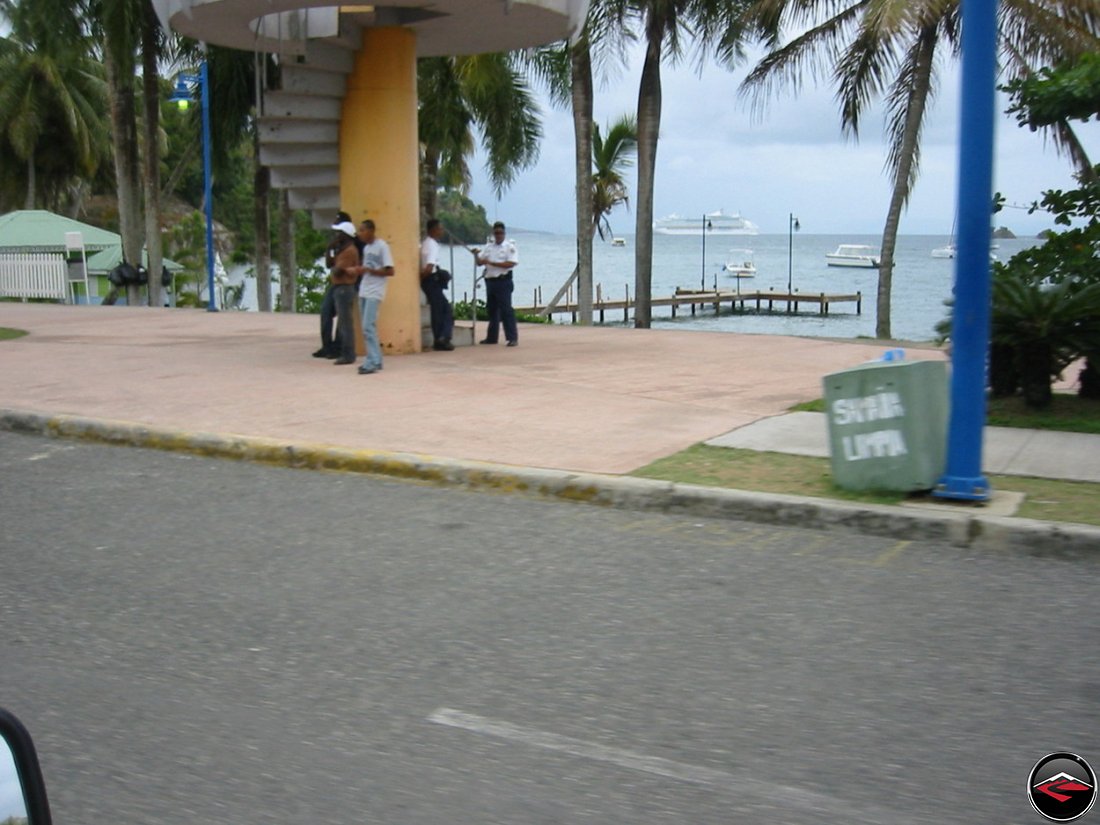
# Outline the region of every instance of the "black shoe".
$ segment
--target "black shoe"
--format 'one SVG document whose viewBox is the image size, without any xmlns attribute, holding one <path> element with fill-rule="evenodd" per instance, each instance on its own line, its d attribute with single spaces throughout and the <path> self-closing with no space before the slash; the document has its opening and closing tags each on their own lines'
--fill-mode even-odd
<svg viewBox="0 0 1100 825">
<path fill-rule="evenodd" d="M 358 369 L 358 374 L 364 375 L 373 374 L 378 371 L 377 369 L 364 366 L 360 366 Z"/>
<path fill-rule="evenodd" d="M 435 342 L 433 345 L 433 349 L 437 351 L 453 351 L 455 348 L 452 342 L 448 339 L 443 339 Z"/>
<path fill-rule="evenodd" d="M 506 345 L 508 347 L 514 347 L 518 346 L 518 340 L 511 340 L 513 341 L 508 341 Z"/>
<path fill-rule="evenodd" d="M 330 357 L 330 351 L 323 347 L 312 353 L 312 357 L 317 358 L 326 358 Z"/>
<path fill-rule="evenodd" d="M 334 362 L 333 361 L 334 365 L 347 365 L 354 364 L 356 360 L 342 357 L 338 357 Z"/>
<path fill-rule="evenodd" d="M 494 340 L 485 339 L 480 341 L 479 340 L 479 344 L 488 345 L 494 345 L 498 343 L 498 341 Z"/>
<path fill-rule="evenodd" d="M 330 352 L 322 356 L 327 359 L 332 360 L 339 358 L 340 356 L 338 352 Z"/>
</svg>

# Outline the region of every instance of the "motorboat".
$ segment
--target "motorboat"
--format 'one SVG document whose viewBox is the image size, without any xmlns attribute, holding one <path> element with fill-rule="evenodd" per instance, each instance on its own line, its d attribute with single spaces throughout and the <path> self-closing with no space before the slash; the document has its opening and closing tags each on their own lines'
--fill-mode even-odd
<svg viewBox="0 0 1100 825">
<path fill-rule="evenodd" d="M 756 276 L 756 269 L 753 257 L 753 251 L 749 249 L 734 248 L 730 250 L 725 267 L 727 275 L 737 278 L 749 278 Z"/>
<path fill-rule="evenodd" d="M 957 255 L 957 245 L 952 241 L 942 247 L 933 249 L 931 253 L 931 257 L 939 259 L 954 259 Z M 990 261 L 997 261 L 999 257 L 992 251 L 989 252 Z M 991 250 L 997 248 L 997 244 L 991 245 Z"/>
<path fill-rule="evenodd" d="M 613 237 L 611 243 L 612 247 L 625 247 L 626 243 L 625 239 L 621 237 Z"/>
<path fill-rule="evenodd" d="M 872 246 L 855 244 L 840 244 L 834 252 L 825 255 L 828 266 L 864 268 L 878 268 L 880 264 L 880 258 L 876 250 Z"/>
<path fill-rule="evenodd" d="M 729 213 L 720 210 L 697 217 L 685 217 L 675 214 L 654 221 L 653 230 L 655 234 L 670 235 L 755 235 L 759 233 L 759 226 L 737 213 Z"/>
</svg>

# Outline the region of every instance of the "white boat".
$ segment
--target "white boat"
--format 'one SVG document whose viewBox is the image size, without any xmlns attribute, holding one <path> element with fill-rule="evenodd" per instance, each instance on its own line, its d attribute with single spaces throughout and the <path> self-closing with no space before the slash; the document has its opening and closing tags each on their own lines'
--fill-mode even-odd
<svg viewBox="0 0 1100 825">
<path fill-rule="evenodd" d="M 675 214 L 656 220 L 653 229 L 655 234 L 672 235 L 689 235 L 702 236 L 704 233 L 708 235 L 755 235 L 759 233 L 759 226 L 737 213 L 729 213 L 719 210 L 697 217 L 685 217 Z"/>
<path fill-rule="evenodd" d="M 840 244 L 834 252 L 825 255 L 828 266 L 867 268 L 878 268 L 880 264 L 880 258 L 875 249 L 869 245 L 847 244 Z"/>
<path fill-rule="evenodd" d="M 954 259 L 957 254 L 957 249 L 956 244 L 952 241 L 946 245 L 932 250 L 931 257 L 941 259 Z M 990 262 L 999 260 L 994 252 L 990 251 Z M 997 244 L 992 244 L 990 250 L 997 248 Z"/>
<path fill-rule="evenodd" d="M 611 244 L 614 247 L 625 247 L 626 243 L 625 239 L 621 237 L 613 237 Z"/>
<path fill-rule="evenodd" d="M 725 271 L 729 276 L 739 278 L 747 278 L 756 276 L 756 269 L 753 257 L 753 251 L 749 249 L 736 248 L 730 250 L 725 267 Z"/>
</svg>

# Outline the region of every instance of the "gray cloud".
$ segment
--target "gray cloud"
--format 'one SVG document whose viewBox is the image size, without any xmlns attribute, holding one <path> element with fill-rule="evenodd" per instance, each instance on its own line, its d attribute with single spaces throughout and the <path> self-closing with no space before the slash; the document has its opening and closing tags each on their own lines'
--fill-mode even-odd
<svg viewBox="0 0 1100 825">
<path fill-rule="evenodd" d="M 748 102 L 736 93 L 746 69 L 731 73 L 710 65 L 700 74 L 688 65 L 662 69 L 663 107 L 655 195 L 655 214 L 699 214 L 719 208 L 738 210 L 760 225 L 763 232 L 786 232 L 788 212 L 798 213 L 806 233 L 881 233 L 891 190 L 883 166 L 886 156 L 881 109 L 870 110 L 857 142 L 841 135 L 836 105 L 830 88 L 805 88 L 797 98 L 787 94 L 771 102 L 761 119 L 753 119 Z M 546 109 L 545 138 L 539 164 L 520 176 L 498 205 L 479 174 L 471 194 L 495 215 L 516 226 L 566 233 L 573 232 L 573 128 L 569 112 Z M 959 102 L 957 65 L 944 66 L 939 91 L 927 119 L 922 139 L 921 174 L 902 222 L 903 234 L 949 234 L 955 209 Z M 1073 186 L 1071 165 L 1038 135 L 1017 127 L 1006 115 L 997 124 L 995 186 L 1010 202 L 1029 203 L 1045 189 Z M 637 49 L 631 66 L 596 92 L 596 118 L 601 124 L 635 110 L 640 62 Z M 1052 225 L 1043 215 L 1029 216 L 1022 210 L 1006 210 L 994 219 L 1021 234 L 1033 234 Z M 1079 130 L 1094 159 L 1100 159 L 1100 126 L 1091 122 Z M 633 232 L 635 215 L 621 211 L 611 217 L 616 233 Z M 633 192 L 633 172 L 627 177 Z"/>
</svg>

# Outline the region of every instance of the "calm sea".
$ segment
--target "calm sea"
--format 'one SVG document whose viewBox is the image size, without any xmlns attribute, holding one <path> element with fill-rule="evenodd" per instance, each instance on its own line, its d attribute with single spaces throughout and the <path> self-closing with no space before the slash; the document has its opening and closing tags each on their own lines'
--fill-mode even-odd
<svg viewBox="0 0 1100 825">
<path fill-rule="evenodd" d="M 669 308 L 654 308 L 654 327 L 826 337 L 874 336 L 878 270 L 828 267 L 824 255 L 843 243 L 867 244 L 877 249 L 882 237 L 874 235 L 818 235 L 795 233 L 790 261 L 792 288 L 805 293 L 863 293 L 862 315 L 855 315 L 853 304 L 831 308 L 827 319 L 812 313 L 792 316 L 782 312 L 755 314 L 706 314 L 672 320 Z M 750 291 L 774 289 L 786 292 L 788 278 L 788 235 L 708 236 L 704 250 L 701 237 L 654 235 L 653 297 L 671 295 L 677 287 L 738 288 Z M 931 251 L 948 243 L 948 236 L 909 236 L 898 238 L 892 289 L 892 332 L 896 338 L 918 341 L 934 339 L 934 325 L 945 316 L 944 300 L 951 295 L 955 260 L 931 258 Z M 518 231 L 511 236 L 519 250 L 520 264 L 515 273 L 515 305 L 530 305 L 539 286 L 544 300 L 549 300 L 574 269 L 575 251 L 573 236 Z M 597 240 L 594 246 L 594 278 L 608 299 L 622 299 L 626 286 L 634 294 L 634 237 L 624 234 L 626 245 L 618 248 Z M 751 249 L 758 273 L 754 278 L 737 279 L 722 273 L 733 248 Z M 472 266 L 468 253 L 457 247 L 454 252 L 455 294 L 460 299 L 471 290 Z M 1022 249 L 1042 243 L 1033 237 L 996 241 L 995 255 L 1003 262 Z M 621 322 L 621 313 L 609 313 L 608 319 Z"/>
</svg>

